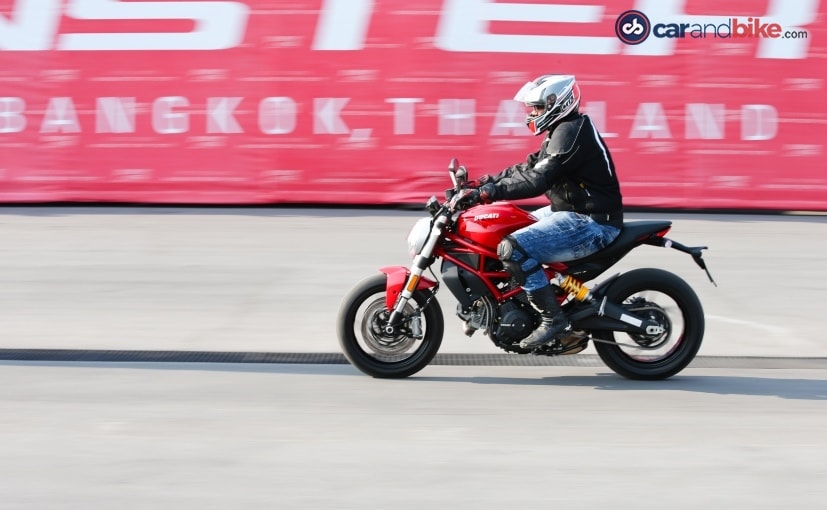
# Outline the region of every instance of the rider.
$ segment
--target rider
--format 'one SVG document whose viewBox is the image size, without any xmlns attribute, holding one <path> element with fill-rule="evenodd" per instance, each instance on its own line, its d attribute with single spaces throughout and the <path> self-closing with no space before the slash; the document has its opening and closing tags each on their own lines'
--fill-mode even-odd
<svg viewBox="0 0 827 510">
<path fill-rule="evenodd" d="M 532 306 L 539 311 L 542 321 L 532 333 L 519 344 L 524 348 L 540 347 L 566 335 L 571 327 L 543 270 L 542 263 L 573 260 L 596 252 L 611 243 L 618 235 L 623 223 L 622 198 L 614 163 L 607 147 L 589 117 L 579 112 L 580 89 L 573 75 L 543 75 L 525 85 L 514 98 L 532 109 L 525 120 L 529 129 L 535 135 L 548 132 L 539 151 L 528 155 L 526 161 L 507 168 L 495 176 L 483 175 L 477 182 L 478 188 L 470 193 L 469 202 L 526 199 L 545 194 L 552 204 L 533 212 L 538 221 L 505 237 L 498 247 L 497 252 L 505 267 L 521 284 Z"/>
</svg>

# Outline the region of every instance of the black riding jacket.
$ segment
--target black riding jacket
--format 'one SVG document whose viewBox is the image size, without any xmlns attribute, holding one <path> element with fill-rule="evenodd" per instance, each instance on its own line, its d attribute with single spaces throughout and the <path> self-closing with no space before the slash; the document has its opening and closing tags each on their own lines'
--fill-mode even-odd
<svg viewBox="0 0 827 510">
<path fill-rule="evenodd" d="M 612 216 L 612 225 L 622 221 L 622 197 L 612 157 L 602 138 L 587 115 L 573 113 L 552 127 L 538 152 L 528 155 L 525 162 L 507 168 L 491 179 L 496 188 L 492 199 L 516 200 L 535 197 L 544 193 L 549 198 L 553 211 L 572 211 L 585 214 L 607 213 Z"/>
</svg>

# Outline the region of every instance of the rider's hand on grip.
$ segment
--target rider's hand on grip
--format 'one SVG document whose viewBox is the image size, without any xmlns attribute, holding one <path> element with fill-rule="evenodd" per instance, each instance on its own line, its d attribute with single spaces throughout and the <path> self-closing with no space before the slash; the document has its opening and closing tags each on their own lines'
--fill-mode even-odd
<svg viewBox="0 0 827 510">
<path fill-rule="evenodd" d="M 464 209 L 473 205 L 477 202 L 479 193 L 477 189 L 473 188 L 466 188 L 461 190 L 451 198 L 450 210 L 453 211 Z"/>
<path fill-rule="evenodd" d="M 494 186 L 491 182 L 478 188 L 467 188 L 462 190 L 456 199 L 454 209 L 470 207 L 479 203 L 488 203 L 492 201 L 495 190 Z"/>
<path fill-rule="evenodd" d="M 496 187 L 493 183 L 489 182 L 484 184 L 478 188 L 479 196 L 479 202 L 485 203 L 489 203 L 493 201 L 496 193 Z"/>
</svg>

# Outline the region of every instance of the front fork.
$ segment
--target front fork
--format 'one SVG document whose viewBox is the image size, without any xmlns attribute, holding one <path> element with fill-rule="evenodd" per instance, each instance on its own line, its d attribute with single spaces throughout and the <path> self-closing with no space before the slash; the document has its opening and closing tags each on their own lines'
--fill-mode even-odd
<svg viewBox="0 0 827 510">
<path fill-rule="evenodd" d="M 448 219 L 445 215 L 440 215 L 435 220 L 427 241 L 420 253 L 416 255 L 410 269 L 400 266 L 384 267 L 379 270 L 387 275 L 386 305 L 389 309 L 393 308 L 385 328 L 385 333 L 390 336 L 395 336 L 404 316 L 404 309 L 416 290 L 427 289 L 437 286 L 436 282 L 422 276 L 423 272 L 427 269 L 432 261 L 433 252 L 442 236 L 443 231 Z"/>
</svg>

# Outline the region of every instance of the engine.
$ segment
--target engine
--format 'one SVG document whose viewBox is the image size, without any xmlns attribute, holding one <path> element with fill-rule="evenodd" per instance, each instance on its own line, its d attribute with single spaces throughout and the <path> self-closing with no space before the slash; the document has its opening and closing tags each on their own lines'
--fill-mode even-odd
<svg viewBox="0 0 827 510">
<path fill-rule="evenodd" d="M 534 328 L 534 324 L 533 313 L 527 307 L 528 305 L 515 300 L 510 300 L 500 306 L 498 319 L 495 323 L 491 336 L 498 346 L 504 347 L 518 342 L 530 334 Z"/>
<path fill-rule="evenodd" d="M 464 331 L 467 336 L 472 336 L 478 329 L 488 334 L 492 341 L 500 348 L 510 352 L 522 352 L 517 344 L 534 330 L 539 320 L 537 313 L 530 305 L 525 295 L 521 294 L 498 306 L 488 296 L 476 296 L 472 292 L 467 294 L 458 293 L 461 298 L 457 306 L 457 314 L 464 322 Z M 451 271 L 442 274 L 446 284 L 453 283 L 454 277 Z M 508 285 L 512 287 L 518 285 L 512 278 Z"/>
</svg>

